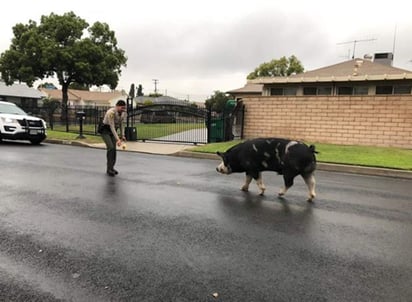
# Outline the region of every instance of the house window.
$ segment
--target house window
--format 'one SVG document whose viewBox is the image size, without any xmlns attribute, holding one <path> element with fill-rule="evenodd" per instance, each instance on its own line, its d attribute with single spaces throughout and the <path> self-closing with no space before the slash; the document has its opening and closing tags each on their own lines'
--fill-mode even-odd
<svg viewBox="0 0 412 302">
<path fill-rule="evenodd" d="M 282 88 L 278 87 L 276 88 L 271 88 L 270 93 L 271 91 L 271 95 L 296 95 L 297 91 L 297 88 L 295 87 L 288 87 Z"/>
<path fill-rule="evenodd" d="M 271 88 L 270 93 L 271 91 L 271 95 L 283 95 L 283 88 Z"/>
<path fill-rule="evenodd" d="M 392 94 L 393 87 L 391 86 L 376 86 L 376 94 Z"/>
<path fill-rule="evenodd" d="M 394 89 L 393 93 L 396 94 L 411 94 L 411 86 L 403 85 L 401 86 L 394 86 Z"/>
<path fill-rule="evenodd" d="M 304 87 L 303 90 L 303 95 L 316 95 L 317 93 L 317 88 L 315 87 Z"/>
<path fill-rule="evenodd" d="M 331 87 L 324 87 L 320 86 L 322 87 L 304 87 L 303 90 L 303 94 L 306 95 L 331 95 L 332 89 Z"/>
<path fill-rule="evenodd" d="M 283 95 L 296 95 L 297 93 L 297 88 L 295 87 L 287 87 L 289 88 L 284 88 L 283 91 Z"/>
<path fill-rule="evenodd" d="M 353 93 L 353 87 L 338 87 L 338 89 L 337 94 L 340 95 L 352 95 Z"/>
<path fill-rule="evenodd" d="M 332 90 L 331 87 L 318 87 L 317 90 L 317 95 L 331 95 Z"/>
<path fill-rule="evenodd" d="M 355 86 L 353 90 L 354 94 L 357 95 L 367 95 L 369 90 L 369 87 L 365 86 Z"/>
</svg>

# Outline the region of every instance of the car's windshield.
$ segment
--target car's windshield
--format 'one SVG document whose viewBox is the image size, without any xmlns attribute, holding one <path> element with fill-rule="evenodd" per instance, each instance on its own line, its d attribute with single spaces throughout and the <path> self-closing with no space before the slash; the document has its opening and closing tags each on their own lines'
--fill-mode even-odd
<svg viewBox="0 0 412 302">
<path fill-rule="evenodd" d="M 27 115 L 22 109 L 12 104 L 8 104 L 0 103 L 0 113 L 14 114 L 19 115 Z"/>
</svg>

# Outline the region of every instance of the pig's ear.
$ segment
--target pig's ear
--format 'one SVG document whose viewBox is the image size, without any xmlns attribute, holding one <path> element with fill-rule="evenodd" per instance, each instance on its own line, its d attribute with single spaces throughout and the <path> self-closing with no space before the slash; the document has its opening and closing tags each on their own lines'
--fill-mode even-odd
<svg viewBox="0 0 412 302">
<path fill-rule="evenodd" d="M 310 149 L 312 153 L 317 153 L 319 152 L 315 150 L 315 145 L 310 145 L 309 148 Z"/>
<path fill-rule="evenodd" d="M 222 153 L 218 151 L 215 153 L 223 159 L 224 157 L 224 153 Z"/>
</svg>

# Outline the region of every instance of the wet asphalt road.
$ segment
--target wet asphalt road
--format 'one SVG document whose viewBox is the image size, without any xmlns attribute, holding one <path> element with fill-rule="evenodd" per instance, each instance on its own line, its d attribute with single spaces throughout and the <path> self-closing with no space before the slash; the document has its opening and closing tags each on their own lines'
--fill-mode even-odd
<svg viewBox="0 0 412 302">
<path fill-rule="evenodd" d="M 241 174 L 228 176 L 218 175 L 215 169 L 218 161 L 119 152 L 117 169 L 121 172 L 115 179 L 105 175 L 105 150 L 46 144 L 36 147 L 28 144 L 0 143 L 0 301 L 287 301 L 412 301 L 412 185 L 410 180 L 361 176 L 317 171 L 318 199 L 312 204 L 306 202 L 306 188 L 300 178 L 282 201 L 275 196 L 282 182 L 281 177 L 268 173 L 264 175 L 267 192 L 265 197 L 257 197 L 257 187 L 252 183 L 248 194 L 239 190 L 244 178 Z"/>
</svg>

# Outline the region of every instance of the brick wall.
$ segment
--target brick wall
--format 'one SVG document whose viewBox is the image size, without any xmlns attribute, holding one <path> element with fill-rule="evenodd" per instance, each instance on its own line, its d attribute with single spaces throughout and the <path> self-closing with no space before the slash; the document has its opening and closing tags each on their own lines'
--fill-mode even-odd
<svg viewBox="0 0 412 302">
<path fill-rule="evenodd" d="M 388 146 L 412 149 L 412 95 L 403 96 L 323 96 L 309 97 L 305 96 L 277 97 L 264 96 L 243 98 L 245 107 L 244 134 L 245 138 L 276 136 L 313 142 L 352 145 Z"/>
</svg>

